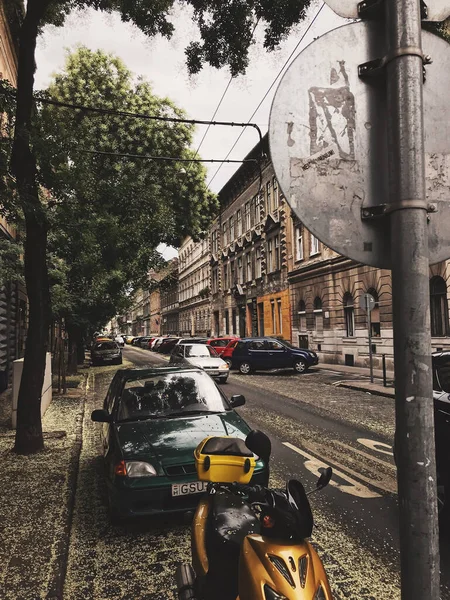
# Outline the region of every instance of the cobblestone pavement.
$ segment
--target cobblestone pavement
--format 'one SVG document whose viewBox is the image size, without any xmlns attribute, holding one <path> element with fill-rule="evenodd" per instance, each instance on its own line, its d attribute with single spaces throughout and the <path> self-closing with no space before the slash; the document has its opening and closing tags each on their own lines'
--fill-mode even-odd
<svg viewBox="0 0 450 600">
<path fill-rule="evenodd" d="M 369 432 L 374 432 L 386 438 L 393 439 L 395 428 L 395 408 L 393 399 L 359 391 L 338 387 L 322 382 L 320 371 L 313 371 L 302 375 L 292 374 L 288 372 L 281 372 L 266 374 L 241 375 L 233 372 L 230 381 L 260 388 L 312 406 L 316 412 L 324 414 L 344 423 L 366 428 Z"/>
</svg>

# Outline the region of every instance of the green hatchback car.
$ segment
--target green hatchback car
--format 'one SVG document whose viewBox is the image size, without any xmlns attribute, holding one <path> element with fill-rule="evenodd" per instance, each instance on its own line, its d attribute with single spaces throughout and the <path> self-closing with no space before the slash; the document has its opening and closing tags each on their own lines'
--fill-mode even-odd
<svg viewBox="0 0 450 600">
<path fill-rule="evenodd" d="M 110 514 L 111 518 L 129 517 L 191 510 L 196 507 L 200 494 L 206 489 L 206 483 L 198 481 L 194 459 L 194 449 L 207 436 L 231 436 L 245 439 L 251 428 L 233 409 L 246 403 L 243 395 L 235 395 L 228 399 L 207 373 L 198 368 L 164 368 L 126 369 L 118 370 L 112 381 L 102 409 L 94 410 L 91 417 L 93 421 L 102 423 L 101 434 L 105 462 Z M 258 460 L 252 480 L 253 484 L 267 485 L 269 470 L 262 460 Z"/>
</svg>

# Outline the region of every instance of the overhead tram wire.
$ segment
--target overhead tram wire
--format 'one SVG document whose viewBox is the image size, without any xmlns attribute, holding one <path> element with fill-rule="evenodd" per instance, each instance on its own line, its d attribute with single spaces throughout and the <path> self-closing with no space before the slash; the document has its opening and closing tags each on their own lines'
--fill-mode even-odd
<svg viewBox="0 0 450 600">
<path fill-rule="evenodd" d="M 88 154 L 99 155 L 114 157 L 121 157 L 133 159 L 138 159 L 158 161 L 195 163 L 196 162 L 220 163 L 224 162 L 231 163 L 260 163 L 257 159 L 232 160 L 230 159 L 211 159 L 191 158 L 193 159 L 179 157 L 157 156 L 151 155 L 124 153 L 103 151 L 99 150 L 79 149 L 73 150 L 76 152 Z"/>
<path fill-rule="evenodd" d="M 231 76 L 222 95 L 214 112 L 211 118 L 212 122 L 213 121 L 224 99 L 233 80 L 235 76 Z M 204 141 L 210 129 L 211 125 L 209 124 L 206 129 L 197 148 L 195 153 L 194 158 L 197 156 Z M 259 16 L 253 28 L 251 35 L 252 39 L 260 20 Z"/>
<path fill-rule="evenodd" d="M 215 126 L 248 127 L 253 127 L 258 133 L 261 142 L 262 140 L 262 133 L 260 128 L 257 124 L 248 122 L 218 121 L 182 118 L 178 117 L 171 117 L 151 115 L 143 113 L 137 113 L 126 111 L 89 106 L 43 98 L 37 96 L 33 96 L 33 100 L 37 103 L 50 105 L 62 108 L 68 108 L 74 110 L 78 110 L 82 112 L 91 112 L 95 114 L 100 114 L 116 116 L 120 116 L 175 123 L 196 124 L 211 125 Z M 0 90 L 0 94 L 14 96 L 16 94 L 4 90 Z"/>
<path fill-rule="evenodd" d="M 261 100 L 249 119 L 248 122 L 249 124 L 259 109 L 284 70 L 307 34 L 319 16 L 325 5 L 325 2 L 323 2 L 303 34 L 295 47 L 269 87 Z M 227 154 L 222 164 L 218 168 L 208 183 L 208 187 L 209 187 L 217 175 L 235 147 L 242 136 L 245 129 L 243 129 Z"/>
</svg>

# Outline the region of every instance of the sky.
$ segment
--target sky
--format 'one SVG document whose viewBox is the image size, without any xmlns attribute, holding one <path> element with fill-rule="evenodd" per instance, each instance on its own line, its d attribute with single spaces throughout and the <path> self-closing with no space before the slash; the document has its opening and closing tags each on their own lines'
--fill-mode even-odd
<svg viewBox="0 0 450 600">
<path fill-rule="evenodd" d="M 174 11 L 171 19 L 175 26 L 175 33 L 170 41 L 159 36 L 149 39 L 131 24 L 122 23 L 117 15 L 107 15 L 91 10 L 75 12 L 69 16 L 63 28 L 46 27 L 38 40 L 36 55 L 37 67 L 35 89 L 42 89 L 48 86 L 53 75 L 63 68 L 67 52 L 82 44 L 93 50 L 101 49 L 119 56 L 130 70 L 137 76 L 142 76 L 152 83 L 153 90 L 158 96 L 170 98 L 192 118 L 211 120 L 222 95 L 230 80 L 228 68 L 218 70 L 206 65 L 197 76 L 189 76 L 185 64 L 184 50 L 191 40 L 198 38 L 196 26 L 192 22 L 189 8 L 178 6 Z M 320 0 L 314 0 L 308 12 L 307 19 L 296 27 L 275 52 L 267 53 L 262 46 L 263 27 L 259 26 L 255 32 L 255 43 L 251 49 L 249 66 L 245 75 L 234 78 L 216 115 L 215 120 L 258 123 L 264 134 L 267 130 L 270 106 L 279 81 L 283 66 L 319 10 L 319 14 L 290 61 L 317 37 L 328 31 L 345 23 L 344 19 L 337 16 Z M 198 152 L 203 159 L 224 159 L 242 130 L 236 127 L 211 126 Z M 218 192 L 238 168 L 239 164 L 224 164 L 216 175 L 219 164 L 206 164 L 208 175 L 207 181 L 214 192 Z M 229 159 L 242 160 L 259 139 L 254 128 L 246 128 Z M 196 150 L 205 132 L 206 126 L 197 126 L 193 145 Z M 170 248 L 162 252 L 167 259 L 177 254 L 175 250 Z M 253 118 L 253 113 L 271 86 L 273 87 Z"/>
</svg>

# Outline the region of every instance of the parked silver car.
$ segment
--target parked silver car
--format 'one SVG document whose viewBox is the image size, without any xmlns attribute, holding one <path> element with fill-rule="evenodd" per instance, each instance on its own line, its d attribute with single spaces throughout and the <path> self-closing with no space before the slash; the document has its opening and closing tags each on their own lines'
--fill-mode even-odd
<svg viewBox="0 0 450 600">
<path fill-rule="evenodd" d="M 229 375 L 229 365 L 223 360 L 219 356 L 215 350 L 210 346 L 206 344 L 185 344 L 176 344 L 171 354 L 169 364 L 176 366 L 193 366 L 201 368 L 212 377 L 222 383 L 226 383 Z"/>
<path fill-rule="evenodd" d="M 122 364 L 122 351 L 118 344 L 114 341 L 105 341 L 94 342 L 91 351 L 91 361 L 93 366 L 101 364 Z"/>
</svg>

